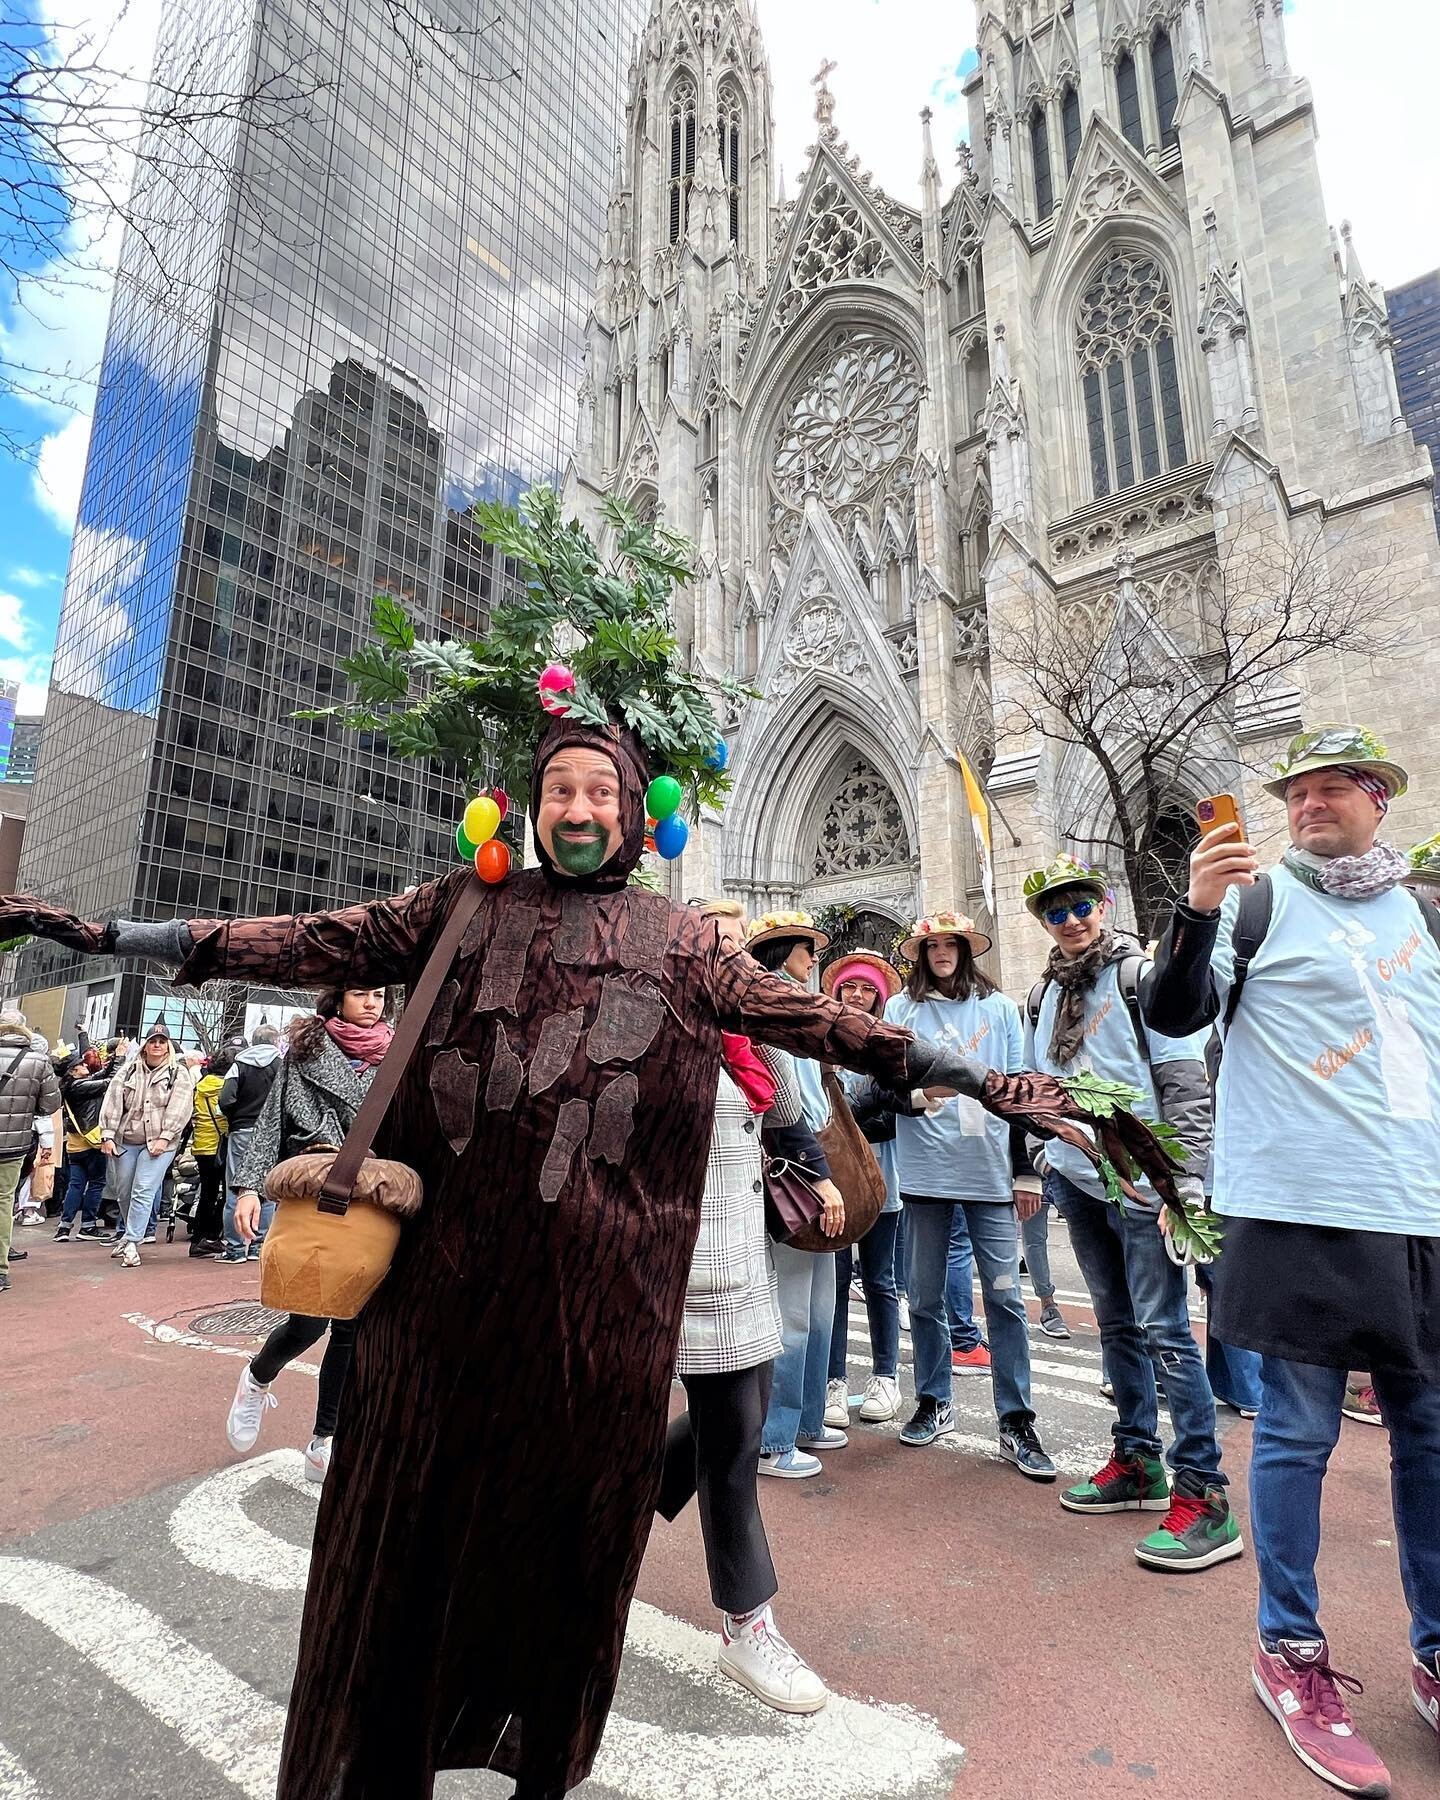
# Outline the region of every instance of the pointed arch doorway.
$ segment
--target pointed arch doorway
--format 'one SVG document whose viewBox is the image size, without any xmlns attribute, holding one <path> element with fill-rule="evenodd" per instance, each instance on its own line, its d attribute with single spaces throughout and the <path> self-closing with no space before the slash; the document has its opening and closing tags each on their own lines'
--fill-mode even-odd
<svg viewBox="0 0 1440 1800">
<path fill-rule="evenodd" d="M 913 915 L 919 870 L 905 810 L 885 777 L 861 754 L 849 748 L 834 760 L 817 794 L 809 837 L 801 904 L 821 921 L 833 940 L 823 960 L 828 963 L 836 953 L 864 948 L 889 956 L 897 936 Z"/>
</svg>

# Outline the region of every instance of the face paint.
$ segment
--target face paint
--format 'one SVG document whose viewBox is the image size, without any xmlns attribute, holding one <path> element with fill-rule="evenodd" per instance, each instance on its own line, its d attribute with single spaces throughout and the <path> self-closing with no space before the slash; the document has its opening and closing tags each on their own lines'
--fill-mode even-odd
<svg viewBox="0 0 1440 1800">
<path fill-rule="evenodd" d="M 557 865 L 569 875 L 587 876 L 596 872 L 608 858 L 610 839 L 610 832 L 597 822 L 583 825 L 560 825 L 554 828 L 551 852 Z"/>
</svg>

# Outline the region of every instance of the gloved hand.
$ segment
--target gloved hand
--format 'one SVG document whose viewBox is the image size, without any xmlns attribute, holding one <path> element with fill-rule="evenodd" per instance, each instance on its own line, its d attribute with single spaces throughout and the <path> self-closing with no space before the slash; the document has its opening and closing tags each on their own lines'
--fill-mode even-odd
<svg viewBox="0 0 1440 1800">
<path fill-rule="evenodd" d="M 990 1070 L 975 1057 L 918 1037 L 907 1046 L 906 1071 L 907 1084 L 912 1091 L 933 1088 L 947 1089 L 974 1099 L 981 1099 L 985 1080 Z"/>
<path fill-rule="evenodd" d="M 27 934 L 44 938 L 87 954 L 102 954 L 112 947 L 113 927 L 85 921 L 77 916 L 29 896 L 13 895 L 0 897 L 0 941 Z"/>
<path fill-rule="evenodd" d="M 1055 1077 L 1037 1073 L 1006 1075 L 987 1070 L 979 1098 L 985 1109 L 1039 1137 L 1060 1139 L 1079 1148 L 1098 1169 L 1106 1158 L 1113 1166 L 1127 1195 L 1144 1203 L 1134 1184 L 1140 1175 L 1148 1178 L 1162 1201 L 1180 1206 L 1175 1179 L 1180 1166 L 1146 1123 L 1128 1110 L 1117 1109 L 1110 1118 L 1097 1118 L 1080 1104 Z"/>
</svg>

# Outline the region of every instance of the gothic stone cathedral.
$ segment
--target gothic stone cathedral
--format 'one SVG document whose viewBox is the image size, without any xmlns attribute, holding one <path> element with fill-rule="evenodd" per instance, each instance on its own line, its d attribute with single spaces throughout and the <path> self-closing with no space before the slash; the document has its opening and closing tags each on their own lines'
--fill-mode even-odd
<svg viewBox="0 0 1440 1800">
<path fill-rule="evenodd" d="M 921 113 L 919 208 L 882 193 L 840 135 L 827 65 L 816 79 L 817 141 L 793 198 L 777 177 L 769 64 L 750 0 L 657 0 L 636 55 L 591 323 L 568 500 L 583 513 L 614 488 L 701 544 L 704 572 L 682 604 L 681 631 L 698 666 L 744 673 L 762 695 L 730 723 L 735 790 L 723 820 L 704 820 L 671 877 L 677 897 L 727 892 L 751 906 L 861 907 L 850 936 L 883 946 L 913 914 L 953 905 L 988 919 L 957 750 L 975 767 L 990 794 L 996 869 L 995 929 L 1005 985 L 1023 989 L 1044 946 L 1018 904 L 1022 875 L 1065 845 L 1106 861 L 1108 791 L 1093 756 L 1015 720 L 1025 672 L 993 654 L 1008 619 L 1112 619 L 1132 650 L 1138 619 L 1163 669 L 1207 656 L 1207 596 L 1222 565 L 1230 584 L 1273 579 L 1276 548 L 1398 582 L 1414 634 L 1409 659 L 1320 656 L 1247 692 L 1166 776 L 1181 811 L 1207 791 L 1238 788 L 1257 839 L 1281 825 L 1255 774 L 1303 723 L 1354 717 L 1385 737 L 1415 777 L 1391 835 L 1403 845 L 1440 827 L 1440 708 L 1435 705 L 1440 574 L 1428 464 L 1398 412 L 1383 297 L 1327 223 L 1317 172 L 1312 92 L 1287 61 L 1281 0 L 977 0 L 979 65 L 966 83 L 970 128 L 950 193 Z M 1116 743 L 1119 778 L 1141 780 L 1135 747 Z"/>
</svg>

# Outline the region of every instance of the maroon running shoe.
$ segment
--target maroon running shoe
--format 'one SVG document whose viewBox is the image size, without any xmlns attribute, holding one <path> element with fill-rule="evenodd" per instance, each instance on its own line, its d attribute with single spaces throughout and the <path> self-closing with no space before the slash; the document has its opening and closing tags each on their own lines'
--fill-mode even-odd
<svg viewBox="0 0 1440 1800">
<path fill-rule="evenodd" d="M 1257 1696 L 1281 1726 L 1294 1753 L 1312 1772 L 1341 1791 L 1371 1800 L 1384 1800 L 1392 1793 L 1389 1771 L 1374 1749 L 1356 1732 L 1353 1719 L 1340 1691 L 1342 1687 L 1356 1694 L 1363 1692 L 1363 1683 L 1330 1667 L 1325 1641 L 1280 1640 L 1276 1653 L 1258 1645 L 1251 1673 Z"/>
</svg>

